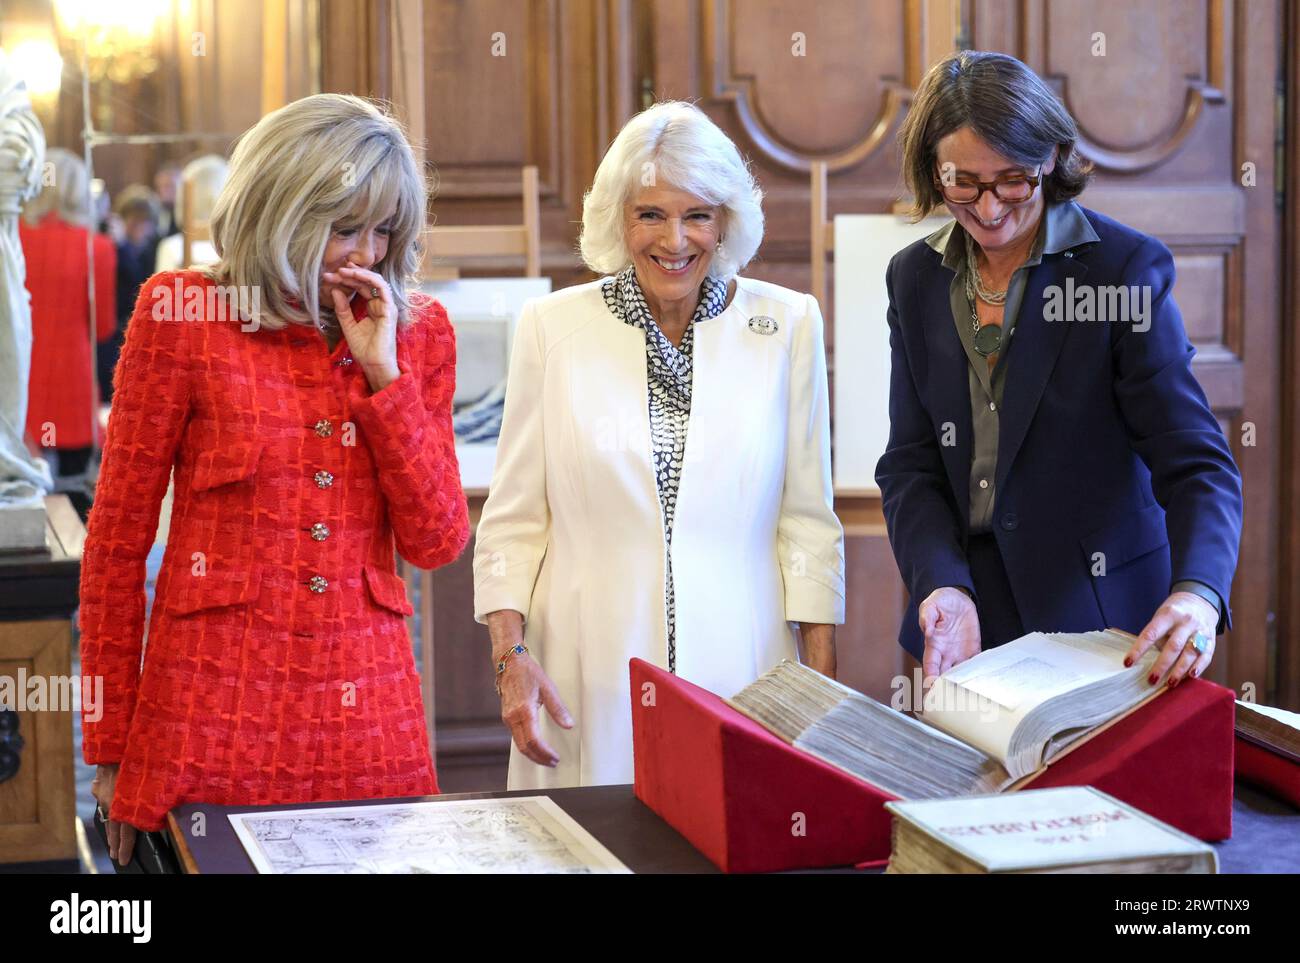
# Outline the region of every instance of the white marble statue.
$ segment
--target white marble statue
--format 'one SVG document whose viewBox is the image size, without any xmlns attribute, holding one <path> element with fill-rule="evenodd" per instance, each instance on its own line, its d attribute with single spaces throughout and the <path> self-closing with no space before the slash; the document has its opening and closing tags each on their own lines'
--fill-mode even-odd
<svg viewBox="0 0 1300 963">
<path fill-rule="evenodd" d="M 27 382 L 31 376 L 31 298 L 25 286 L 27 267 L 18 238 L 18 216 L 23 204 L 40 190 L 46 139 L 32 110 L 26 86 L 9 57 L 0 48 L 0 552 L 43 550 L 47 546 L 44 497 L 55 487 L 44 458 L 32 455 L 21 438 L 27 422 Z"/>
<path fill-rule="evenodd" d="M 29 452 L 23 440 L 26 419 L 32 338 L 30 299 L 24 285 L 26 269 L 18 231 L 18 219 L 23 203 L 40 191 L 45 145 L 42 129 L 32 110 L 25 83 L 17 74 L 11 59 L 0 48 L 0 509 L 43 505 L 43 496 L 54 488 L 47 462 Z M 12 526 L 19 518 L 5 514 L 0 519 L 0 546 L 16 533 Z"/>
</svg>

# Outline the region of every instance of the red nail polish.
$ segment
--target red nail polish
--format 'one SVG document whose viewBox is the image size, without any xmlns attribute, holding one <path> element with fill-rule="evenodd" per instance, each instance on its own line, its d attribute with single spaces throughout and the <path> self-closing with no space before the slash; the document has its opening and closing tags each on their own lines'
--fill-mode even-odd
<svg viewBox="0 0 1300 963">
<path fill-rule="evenodd" d="M 1132 666 L 1133 661 L 1131 657 L 1126 656 L 1124 660 L 1124 665 L 1126 668 Z"/>
<path fill-rule="evenodd" d="M 1148 681 L 1150 685 L 1155 685 L 1158 680 L 1158 676 L 1154 673 L 1148 676 Z"/>
</svg>

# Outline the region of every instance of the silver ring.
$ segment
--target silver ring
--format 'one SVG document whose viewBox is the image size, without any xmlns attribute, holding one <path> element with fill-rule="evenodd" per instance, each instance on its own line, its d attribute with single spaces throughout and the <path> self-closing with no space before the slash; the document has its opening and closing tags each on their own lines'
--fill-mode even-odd
<svg viewBox="0 0 1300 963">
<path fill-rule="evenodd" d="M 1192 639 L 1192 645 L 1197 653 L 1203 655 L 1207 650 L 1211 641 L 1210 637 L 1204 633 L 1198 631 Z"/>
<path fill-rule="evenodd" d="M 372 287 L 371 290 L 372 299 L 380 299 L 380 290 L 376 287 Z"/>
</svg>

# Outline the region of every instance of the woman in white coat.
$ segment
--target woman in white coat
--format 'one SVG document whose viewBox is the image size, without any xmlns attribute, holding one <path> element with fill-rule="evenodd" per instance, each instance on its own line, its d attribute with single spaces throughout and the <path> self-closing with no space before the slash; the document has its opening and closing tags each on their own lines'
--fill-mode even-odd
<svg viewBox="0 0 1300 963">
<path fill-rule="evenodd" d="M 496 467 L 476 537 L 475 618 L 489 626 L 503 715 L 513 735 L 508 784 L 511 789 L 625 783 L 633 781 L 629 658 L 640 657 L 728 697 L 784 658 L 800 658 L 829 676 L 835 672 L 834 627 L 844 615 L 843 530 L 832 509 L 827 385 L 821 313 L 814 297 L 736 275 L 757 251 L 762 235 L 761 193 L 733 143 L 697 107 L 672 101 L 654 106 L 630 120 L 607 151 L 585 200 L 581 247 L 586 264 L 607 277 L 532 301 L 524 309 L 515 335 Z"/>
</svg>

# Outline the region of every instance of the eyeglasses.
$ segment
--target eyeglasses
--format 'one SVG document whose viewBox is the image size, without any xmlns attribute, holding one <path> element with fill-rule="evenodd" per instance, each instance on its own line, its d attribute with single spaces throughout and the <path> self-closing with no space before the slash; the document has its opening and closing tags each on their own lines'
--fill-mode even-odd
<svg viewBox="0 0 1300 963">
<path fill-rule="evenodd" d="M 1020 174 L 1011 174 L 1003 175 L 990 182 L 985 182 L 972 179 L 958 179 L 950 184 L 944 184 L 940 178 L 936 177 L 935 186 L 949 202 L 960 204 L 976 203 L 985 191 L 992 191 L 999 200 L 1008 203 L 1020 203 L 1028 200 L 1041 182 L 1041 165 L 1039 171 L 1032 175 Z"/>
</svg>

